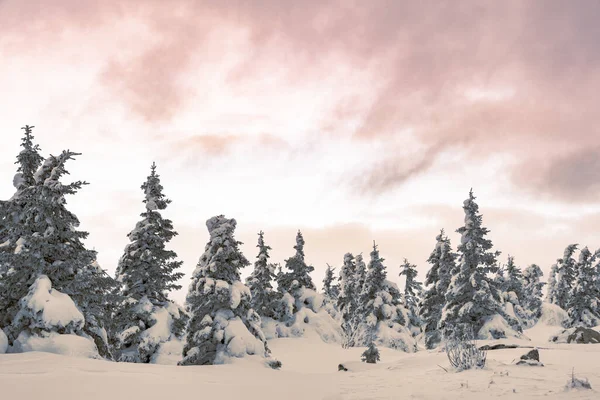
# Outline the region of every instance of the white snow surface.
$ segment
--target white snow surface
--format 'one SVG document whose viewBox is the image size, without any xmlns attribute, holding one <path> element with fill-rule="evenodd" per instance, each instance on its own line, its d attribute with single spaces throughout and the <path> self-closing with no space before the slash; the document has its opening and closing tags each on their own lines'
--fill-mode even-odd
<svg viewBox="0 0 600 400">
<path fill-rule="evenodd" d="M 232 360 L 231 364 L 201 367 L 143 364 L 119 363 L 36 352 L 0 355 L 0 385 L 3 399 L 78 399 L 95 400 L 141 398 L 145 399 L 192 398 L 200 394 L 202 398 L 235 399 L 337 400 L 346 399 L 463 399 L 472 400 L 486 398 L 529 399 L 534 398 L 563 399 L 600 399 L 600 370 L 598 366 L 600 345 L 551 344 L 546 341 L 532 342 L 512 338 L 494 341 L 539 347 L 540 357 L 544 367 L 517 366 L 513 361 L 531 349 L 527 348 L 488 351 L 486 368 L 457 373 L 451 370 L 444 351 L 423 351 L 408 353 L 380 347 L 381 362 L 377 364 L 366 364 L 359 361 L 364 348 L 343 349 L 337 344 L 324 343 L 316 333 L 307 331 L 303 337 L 275 339 L 269 342 L 273 355 L 283 363 L 281 370 L 276 371 L 264 366 L 264 359 L 253 357 Z M 565 385 L 574 366 L 576 378 L 588 378 L 593 390 L 565 391 Z M 561 328 L 541 324 L 536 328 L 547 338 Z M 337 367 L 341 362 L 349 372 L 338 372 Z"/>
</svg>

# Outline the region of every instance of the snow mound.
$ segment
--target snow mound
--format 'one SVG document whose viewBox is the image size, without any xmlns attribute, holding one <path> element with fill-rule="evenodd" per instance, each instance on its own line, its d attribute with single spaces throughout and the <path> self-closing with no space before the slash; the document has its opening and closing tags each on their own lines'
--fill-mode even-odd
<svg viewBox="0 0 600 400">
<path fill-rule="evenodd" d="M 183 349 L 185 342 L 181 339 L 172 339 L 162 344 L 152 358 L 150 362 L 154 364 L 167 365 L 176 365 L 180 361 L 182 357 Z"/>
<path fill-rule="evenodd" d="M 302 308 L 289 320 L 285 322 L 277 321 L 266 317 L 262 319 L 262 329 L 268 341 L 277 338 L 302 337 L 308 332 L 314 332 L 324 343 L 341 343 L 341 330 L 340 323 L 331 317 L 327 310 L 323 309 L 317 312 L 307 308 Z"/>
<path fill-rule="evenodd" d="M 8 346 L 8 339 L 6 335 L 2 329 L 0 329 L 0 354 L 3 354 L 7 352 Z"/>
<path fill-rule="evenodd" d="M 538 323 L 548 326 L 559 326 L 561 327 L 566 326 L 569 320 L 569 317 L 566 311 L 556 305 L 544 302 L 542 305 L 541 316 Z"/>
<path fill-rule="evenodd" d="M 34 335 L 30 335 L 25 332 L 21 332 L 13 345 L 12 352 L 30 352 L 34 351 L 51 353 L 75 357 L 90 358 L 100 359 L 95 343 L 92 339 L 79 336 L 72 334 L 59 334 L 55 332 L 44 333 L 40 336 Z"/>
<path fill-rule="evenodd" d="M 417 351 L 417 342 L 411 331 L 406 327 L 396 323 L 385 321 L 381 321 L 377 324 L 375 344 L 392 349 L 401 350 L 408 353 L 412 353 Z"/>
<path fill-rule="evenodd" d="M 69 296 L 52 288 L 52 284 L 49 278 L 44 275 L 40 275 L 32 285 L 27 296 L 21 300 L 21 309 L 15 317 L 16 323 L 24 323 L 31 329 L 40 329 L 46 331 L 54 331 L 59 329 L 68 333 L 72 333 L 83 328 L 85 320 L 83 315 Z"/>
<path fill-rule="evenodd" d="M 491 340 L 510 337 L 516 337 L 520 338 L 522 335 L 513 329 L 506 320 L 506 319 L 501 316 L 497 314 L 490 317 L 485 318 L 485 321 L 482 327 L 479 331 L 477 337 L 481 340 Z"/>
<path fill-rule="evenodd" d="M 215 324 L 218 328 L 215 333 L 215 337 L 224 343 L 217 350 L 217 355 L 213 364 L 223 364 L 231 362 L 230 358 L 241 358 L 247 355 L 256 355 L 265 356 L 265 344 L 250 332 L 240 317 L 234 316 L 230 310 L 219 310 L 214 319 Z"/>
<path fill-rule="evenodd" d="M 266 317 L 262 319 L 262 328 L 265 335 L 268 340 L 277 338 L 300 337 L 304 336 L 307 331 L 314 332 L 323 342 L 330 343 L 341 343 L 342 332 L 340 322 L 332 317 L 326 306 L 326 300 L 324 296 L 311 289 L 304 288 L 300 288 L 297 293 L 297 299 L 288 293 L 284 293 L 283 297 L 279 300 L 280 320 L 276 320 Z"/>
</svg>

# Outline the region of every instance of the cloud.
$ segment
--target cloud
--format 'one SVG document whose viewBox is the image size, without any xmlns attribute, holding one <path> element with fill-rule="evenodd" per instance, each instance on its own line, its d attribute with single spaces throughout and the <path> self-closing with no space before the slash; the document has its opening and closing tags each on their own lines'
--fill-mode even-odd
<svg viewBox="0 0 600 400">
<path fill-rule="evenodd" d="M 232 93 L 259 99 L 264 88 L 278 88 L 277 105 L 289 108 L 310 108 L 310 104 L 289 104 L 289 92 L 308 83 L 321 82 L 343 69 L 364 72 L 359 78 L 364 81 L 354 92 L 331 95 L 322 113 L 323 131 L 352 134 L 357 141 L 386 140 L 403 155 L 402 132 L 411 129 L 423 145 L 424 153 L 406 158 L 392 154 L 365 167 L 363 187 L 376 193 L 388 191 L 435 167 L 435 160 L 454 146 L 466 147 L 471 163 L 495 154 L 508 153 L 519 159 L 513 171 L 507 171 L 514 188 L 537 181 L 536 190 L 561 200 L 584 201 L 588 193 L 573 191 L 571 178 L 548 179 L 545 174 L 558 172 L 550 166 L 545 169 L 531 166 L 548 163 L 565 172 L 585 169 L 580 159 L 563 156 L 565 146 L 573 154 L 600 146 L 600 118 L 596 112 L 600 78 L 600 34 L 600 3 L 593 1 L 469 1 L 458 4 L 441 1 L 421 2 L 386 0 L 370 2 L 333 0 L 296 2 L 275 0 L 210 2 L 189 0 L 121 2 L 58 0 L 49 8 L 39 1 L 6 0 L 0 4 L 0 46 L 12 49 L 54 51 L 66 42 L 86 44 L 89 32 L 104 32 L 107 42 L 124 29 L 123 42 L 99 43 L 106 61 L 98 81 L 132 112 L 150 124 L 169 123 L 201 96 L 214 76 L 203 72 L 218 69 L 216 92 L 235 87 Z M 218 153 L 229 147 L 230 139 L 204 139 L 203 145 Z M 594 188 L 600 181 L 593 173 L 583 182 Z M 528 166 L 528 182 L 517 177 L 524 166 Z M 245 93 L 247 82 L 260 82 Z"/>
</svg>

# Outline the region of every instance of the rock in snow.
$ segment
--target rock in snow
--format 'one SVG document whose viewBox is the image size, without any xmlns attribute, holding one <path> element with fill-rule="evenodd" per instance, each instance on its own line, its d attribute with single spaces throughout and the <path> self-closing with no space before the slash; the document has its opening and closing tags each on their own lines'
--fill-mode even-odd
<svg viewBox="0 0 600 400">
<path fill-rule="evenodd" d="M 521 357 L 519 361 L 518 360 L 517 365 L 536 366 L 544 366 L 540 361 L 539 356 L 539 352 L 537 349 L 533 349 L 526 354 L 522 356 Z"/>
<path fill-rule="evenodd" d="M 552 337 L 551 337 L 550 341 L 557 343 L 566 343 L 589 344 L 596 344 L 600 343 L 600 332 L 590 328 L 580 327 L 575 328 L 567 329 L 561 333 Z"/>
</svg>

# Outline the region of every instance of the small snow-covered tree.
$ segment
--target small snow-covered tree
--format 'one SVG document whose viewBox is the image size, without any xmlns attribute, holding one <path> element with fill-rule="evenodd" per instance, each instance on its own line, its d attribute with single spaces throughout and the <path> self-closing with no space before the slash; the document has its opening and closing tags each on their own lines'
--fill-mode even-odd
<svg viewBox="0 0 600 400">
<path fill-rule="evenodd" d="M 416 265 L 412 264 L 405 258 L 403 263 L 400 267 L 401 269 L 400 276 L 405 276 L 405 284 L 404 295 L 405 303 L 409 309 L 417 313 L 419 301 L 422 294 L 423 288 L 422 282 L 417 281 L 416 278 L 418 274 L 416 267 Z"/>
<path fill-rule="evenodd" d="M 570 319 L 571 326 L 579 326 L 594 327 L 600 324 L 600 295 L 595 284 L 595 255 L 591 253 L 587 247 L 584 247 L 580 253 L 576 268 L 577 272 L 576 280 L 569 297 L 567 305 L 567 309 Z"/>
<path fill-rule="evenodd" d="M 444 229 L 440 233 L 436 238 L 436 244 L 434 249 L 427 260 L 432 267 L 427 273 L 425 283 L 427 286 L 420 308 L 420 316 L 424 323 L 425 337 L 425 344 L 428 349 L 432 349 L 441 341 L 442 337 L 440 330 L 438 328 L 442 315 L 442 310 L 445 304 L 445 296 L 449 286 L 452 273 L 456 268 L 456 255 L 452 250 L 450 239 L 444 235 Z"/>
<path fill-rule="evenodd" d="M 502 299 L 505 303 L 505 310 L 509 315 L 518 319 L 523 323 L 527 322 L 529 318 L 529 315 L 522 306 L 521 301 L 523 298 L 523 275 L 521 269 L 515 264 L 514 257 L 509 255 L 506 266 L 504 268 L 506 275 L 503 284 L 498 289 L 500 290 Z"/>
<path fill-rule="evenodd" d="M 238 247 L 242 244 L 234 238 L 236 222 L 221 215 L 209 219 L 207 222 L 210 238 L 193 274 L 186 301 L 191 318 L 187 328 L 187 338 L 180 365 L 202 365 L 223 363 L 230 357 L 243 357 L 247 355 L 267 356 L 269 352 L 264 334 L 261 329 L 261 318 L 251 307 L 251 294 L 249 288 L 240 281 L 240 269 L 250 264 Z"/>
<path fill-rule="evenodd" d="M 376 244 L 374 243 L 371 253 L 364 285 L 361 292 L 357 309 L 358 316 L 362 322 L 360 332 L 356 341 L 356 345 L 367 345 L 372 339 L 383 346 L 399 349 L 410 352 L 415 350 L 415 345 L 411 332 L 407 326 L 407 317 L 408 311 L 402 306 L 402 297 L 397 285 L 387 280 L 386 268 L 383 264 L 384 260 L 380 255 Z"/>
<path fill-rule="evenodd" d="M 335 279 L 334 276 L 335 268 L 327 264 L 327 268 L 325 272 L 325 276 L 323 280 L 323 292 L 327 300 L 330 301 L 336 302 L 339 294 L 340 288 L 338 284 L 334 283 Z"/>
<path fill-rule="evenodd" d="M 517 321 L 503 313 L 498 291 L 489 275 L 496 273 L 498 269 L 496 259 L 500 253 L 492 251 L 493 243 L 486 237 L 490 230 L 482 226 L 482 216 L 479 212 L 479 207 L 471 190 L 468 198 L 464 203 L 463 207 L 465 214 L 465 225 L 457 230 L 461 237 L 461 242 L 458 247 L 459 263 L 456 273 L 452 278 L 447 294 L 441 322 L 445 337 L 450 339 L 466 337 L 470 335 L 474 337 L 485 334 L 480 331 L 486 323 L 497 316 L 501 317 L 517 331 L 522 331 Z M 494 330 L 493 336 L 505 336 L 505 332 L 501 332 Z"/>
<path fill-rule="evenodd" d="M 541 281 L 543 273 L 540 267 L 535 264 L 533 264 L 526 268 L 523 274 L 524 283 L 523 288 L 522 306 L 529 312 L 530 318 L 534 321 L 541 317 L 542 309 L 542 290 L 545 283 Z"/>
<path fill-rule="evenodd" d="M 518 298 L 522 298 L 523 282 L 523 275 L 520 267 L 517 266 L 514 261 L 514 257 L 509 255 L 508 260 L 506 266 L 506 292 L 513 292 Z"/>
<path fill-rule="evenodd" d="M 361 293 L 365 283 L 367 271 L 367 266 L 363 259 L 362 252 L 355 257 L 356 270 L 355 277 L 356 275 L 357 293 Z"/>
<path fill-rule="evenodd" d="M 183 263 L 176 260 L 177 254 L 165 247 L 177 234 L 173 227 L 172 221 L 163 217 L 161 213 L 172 202 L 163 193 L 163 188 L 156 170 L 156 164 L 152 163 L 150 174 L 141 187 L 144 193 L 145 210 L 141 215 L 142 219 L 137 223 L 135 229 L 128 234 L 130 242 L 125 248 L 124 253 L 119 262 L 116 272 L 117 281 L 121 284 L 120 293 L 122 300 L 113 315 L 112 341 L 117 349 L 117 361 L 149 363 L 157 353 L 162 343 L 174 338 L 182 338 L 187 317 L 182 309 L 168 299 L 168 292 L 182 288 L 176 283 L 184 274 L 177 271 Z M 159 324 L 162 330 L 159 335 L 156 331 Z"/>
<path fill-rule="evenodd" d="M 556 289 L 555 294 L 554 303 L 566 311 L 570 302 L 570 298 L 574 284 L 575 284 L 577 271 L 577 263 L 574 257 L 574 254 L 578 246 L 577 244 L 568 245 L 565 250 L 562 258 L 558 259 L 556 264 L 557 266 Z"/>
<path fill-rule="evenodd" d="M 293 295 L 301 288 L 316 290 L 316 288 L 309 273 L 314 272 L 314 267 L 306 264 L 305 259 L 304 247 L 305 243 L 301 232 L 299 230 L 296 237 L 296 244 L 294 247 L 296 254 L 292 257 L 286 260 L 285 264 L 287 271 L 282 273 L 277 277 L 279 290 L 289 293 Z"/>
<path fill-rule="evenodd" d="M 254 264 L 254 269 L 250 276 L 246 279 L 246 283 L 250 290 L 252 295 L 252 300 L 251 304 L 253 309 L 262 317 L 274 317 L 276 296 L 273 290 L 272 282 L 275 278 L 275 265 L 269 262 L 271 247 L 265 244 L 264 239 L 264 233 L 260 230 L 257 247 L 260 249 L 256 261 Z"/>
<path fill-rule="evenodd" d="M 374 364 L 379 361 L 380 361 L 380 355 L 379 351 L 375 345 L 373 341 L 371 341 L 368 346 L 366 350 L 362 353 L 361 357 L 361 361 L 364 362 Z"/>
<path fill-rule="evenodd" d="M 558 291 L 557 281 L 558 273 L 558 266 L 556 263 L 552 265 L 547 283 L 548 287 L 546 298 L 546 301 L 552 304 L 557 304 L 558 298 L 557 299 Z"/>
</svg>

